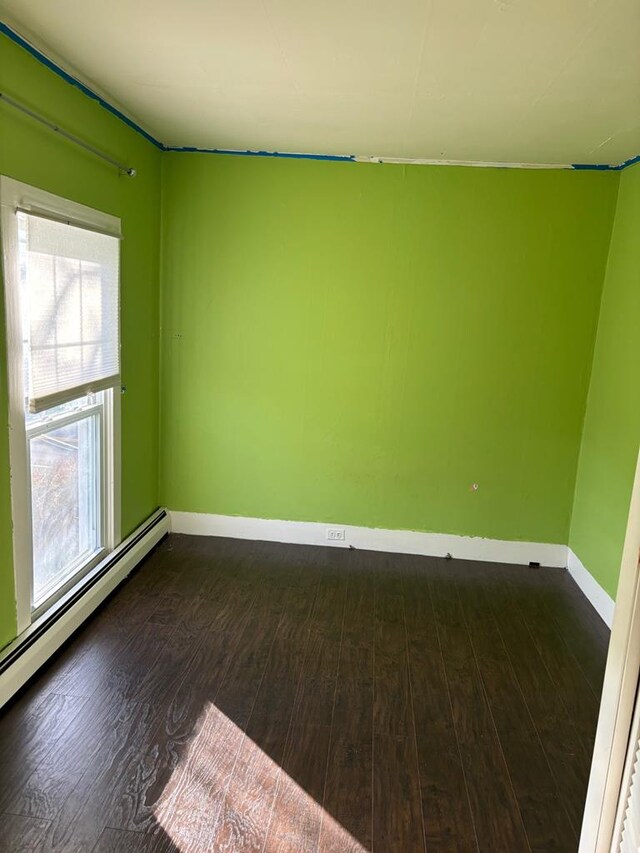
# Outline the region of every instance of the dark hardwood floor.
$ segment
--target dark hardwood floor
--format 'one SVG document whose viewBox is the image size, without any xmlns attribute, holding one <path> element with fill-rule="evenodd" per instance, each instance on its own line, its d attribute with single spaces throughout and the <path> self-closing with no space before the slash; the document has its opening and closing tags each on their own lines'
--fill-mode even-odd
<svg viewBox="0 0 640 853">
<path fill-rule="evenodd" d="M 609 633 L 565 571 L 452 561 L 357 551 L 176 536 L 167 539 L 0 716 L 0 850 L 9 853 L 245 853 L 468 853 L 576 853 Z"/>
</svg>

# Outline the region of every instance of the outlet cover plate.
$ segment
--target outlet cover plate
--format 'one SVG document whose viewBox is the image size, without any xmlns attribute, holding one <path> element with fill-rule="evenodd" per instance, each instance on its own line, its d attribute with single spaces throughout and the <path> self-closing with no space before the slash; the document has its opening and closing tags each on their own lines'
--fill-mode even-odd
<svg viewBox="0 0 640 853">
<path fill-rule="evenodd" d="M 329 541 L 345 541 L 345 528 L 327 528 L 326 536 Z"/>
</svg>

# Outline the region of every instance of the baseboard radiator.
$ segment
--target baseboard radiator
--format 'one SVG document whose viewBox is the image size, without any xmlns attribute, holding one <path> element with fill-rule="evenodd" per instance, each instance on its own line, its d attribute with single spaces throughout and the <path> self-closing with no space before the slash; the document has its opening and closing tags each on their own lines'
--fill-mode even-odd
<svg viewBox="0 0 640 853">
<path fill-rule="evenodd" d="M 169 531 L 170 526 L 168 513 L 164 508 L 154 513 L 135 531 L 47 611 L 0 653 L 0 708 L 25 684 L 52 655 L 85 621 L 106 598 L 131 572 L 136 566 Z"/>
</svg>

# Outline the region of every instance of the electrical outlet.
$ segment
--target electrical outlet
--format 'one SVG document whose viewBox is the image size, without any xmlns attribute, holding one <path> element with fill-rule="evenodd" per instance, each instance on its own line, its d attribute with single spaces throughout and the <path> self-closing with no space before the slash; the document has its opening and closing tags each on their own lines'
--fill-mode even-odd
<svg viewBox="0 0 640 853">
<path fill-rule="evenodd" d="M 331 541 L 345 541 L 345 529 L 341 528 L 327 528 L 326 535 L 327 539 Z"/>
</svg>

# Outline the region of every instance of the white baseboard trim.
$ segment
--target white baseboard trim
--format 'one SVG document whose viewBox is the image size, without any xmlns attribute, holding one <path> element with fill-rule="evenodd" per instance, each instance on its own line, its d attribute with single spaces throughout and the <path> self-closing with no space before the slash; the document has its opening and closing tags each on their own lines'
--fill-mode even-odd
<svg viewBox="0 0 640 853">
<path fill-rule="evenodd" d="M 116 587 L 169 531 L 169 516 L 162 508 L 154 513 L 81 581 L 0 653 L 0 708 L 7 702 L 92 613 Z"/>
<path fill-rule="evenodd" d="M 396 530 L 345 525 L 332 523 L 289 521 L 175 511 L 169 510 L 172 531 L 178 533 L 334 547 L 354 547 L 358 549 L 439 557 L 449 554 L 458 559 L 525 565 L 535 561 L 543 566 L 567 568 L 584 595 L 610 629 L 613 621 L 614 601 L 593 577 L 569 547 L 560 544 L 538 543 L 403 530 Z M 344 529 L 345 539 L 338 541 L 328 541 L 327 529 Z"/>
<path fill-rule="evenodd" d="M 491 539 L 457 535 L 353 526 L 330 523 L 288 521 L 174 511 L 170 510 L 172 532 L 178 533 L 337 547 L 354 547 L 359 549 L 440 557 L 450 554 L 457 559 L 474 560 L 527 565 L 532 561 L 544 566 L 565 568 L 567 564 L 567 547 L 562 545 Z M 327 529 L 343 529 L 346 537 L 341 541 L 327 541 Z"/>
<path fill-rule="evenodd" d="M 612 627 L 615 603 L 611 597 L 600 585 L 574 552 L 568 547 L 568 560 L 567 565 L 569 572 L 583 593 L 608 627 Z"/>
</svg>

